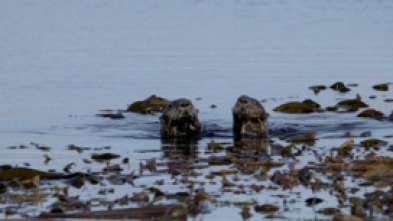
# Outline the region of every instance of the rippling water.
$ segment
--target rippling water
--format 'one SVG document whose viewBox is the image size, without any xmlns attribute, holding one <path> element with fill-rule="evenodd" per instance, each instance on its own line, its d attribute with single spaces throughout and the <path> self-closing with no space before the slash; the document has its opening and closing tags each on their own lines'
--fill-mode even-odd
<svg viewBox="0 0 393 221">
<path fill-rule="evenodd" d="M 55 160 L 50 167 L 61 168 L 71 159 L 83 159 L 81 155 L 65 150 L 66 145 L 73 144 L 89 146 L 111 146 L 113 151 L 130 157 L 135 169 L 141 160 L 157 157 L 160 153 L 140 153 L 134 151 L 145 150 L 161 150 L 158 116 L 142 116 L 135 114 L 126 114 L 126 119 L 117 121 L 94 117 L 102 109 L 125 109 L 128 103 L 156 94 L 169 99 L 189 97 L 200 111 L 200 118 L 206 130 L 220 129 L 215 139 L 231 142 L 231 108 L 239 95 L 246 94 L 265 101 L 263 105 L 271 115 L 270 122 L 272 130 L 290 127 L 296 128 L 300 132 L 320 131 L 319 138 L 328 137 L 350 130 L 357 134 L 371 129 L 375 135 L 383 136 L 391 133 L 391 123 L 355 119 L 355 114 L 340 115 L 329 113 L 300 116 L 274 113 L 272 109 L 283 102 L 311 98 L 326 106 L 335 104 L 338 98 L 354 98 L 357 92 L 370 104 L 388 115 L 393 108 L 382 100 L 393 96 L 392 91 L 383 93 L 371 90 L 372 84 L 393 81 L 393 1 L 350 0 L 346 1 L 332 0 L 281 0 L 277 1 L 261 0 L 191 0 L 103 1 L 99 0 L 39 1 L 6 0 L 0 2 L 0 146 L 1 153 L 0 162 L 20 165 L 28 161 L 34 168 L 45 169 L 41 152 L 31 149 L 18 153 L 5 147 L 35 142 L 53 147 L 52 155 Z M 314 84 L 329 85 L 337 81 L 360 84 L 351 93 L 341 94 L 327 90 L 316 96 L 307 87 Z M 199 145 L 204 146 L 212 137 L 201 139 Z M 337 145 L 332 141 L 327 140 L 323 145 Z M 376 100 L 367 99 L 369 95 L 378 95 Z M 210 104 L 217 104 L 217 109 L 211 109 Z M 204 219 L 215 219 L 214 214 Z M 84 168 L 83 164 L 77 164 L 77 168 Z"/>
</svg>

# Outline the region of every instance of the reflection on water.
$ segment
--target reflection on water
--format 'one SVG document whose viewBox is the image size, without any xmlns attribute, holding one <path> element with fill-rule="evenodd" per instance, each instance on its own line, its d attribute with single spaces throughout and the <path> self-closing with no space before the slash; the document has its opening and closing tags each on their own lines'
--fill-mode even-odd
<svg viewBox="0 0 393 221">
<path fill-rule="evenodd" d="M 161 148 L 164 154 L 164 156 L 170 159 L 173 159 L 177 157 L 184 157 L 188 159 L 197 158 L 198 156 L 198 140 L 194 138 L 190 137 L 179 137 L 177 138 L 161 138 Z"/>
</svg>

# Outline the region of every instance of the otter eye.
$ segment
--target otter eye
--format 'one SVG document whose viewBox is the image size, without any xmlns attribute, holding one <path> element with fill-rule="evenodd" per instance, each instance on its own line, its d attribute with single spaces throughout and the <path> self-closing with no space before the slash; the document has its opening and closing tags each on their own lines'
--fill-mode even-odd
<svg viewBox="0 0 393 221">
<path fill-rule="evenodd" d="M 180 106 L 183 107 L 188 107 L 189 105 L 189 103 L 181 103 Z"/>
<path fill-rule="evenodd" d="M 242 104 L 246 104 L 247 102 L 248 101 L 244 98 L 242 98 L 238 101 Z"/>
</svg>

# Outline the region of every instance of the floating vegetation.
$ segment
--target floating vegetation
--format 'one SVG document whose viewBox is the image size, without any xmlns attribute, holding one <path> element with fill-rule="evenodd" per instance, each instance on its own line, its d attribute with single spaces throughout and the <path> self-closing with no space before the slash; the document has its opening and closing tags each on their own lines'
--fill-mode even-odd
<svg viewBox="0 0 393 221">
<path fill-rule="evenodd" d="M 328 88 L 324 85 L 313 85 L 315 86 L 310 86 L 309 89 L 311 89 L 314 93 L 315 94 L 319 94 L 320 91 L 325 90 Z"/>
<path fill-rule="evenodd" d="M 102 154 L 93 154 L 91 158 L 94 160 L 99 161 L 107 161 L 119 158 L 121 156 L 116 154 L 110 153 L 104 153 Z"/>
<path fill-rule="evenodd" d="M 117 113 L 110 113 L 100 114 L 96 114 L 96 116 L 101 117 L 113 119 L 122 119 L 126 117 L 120 112 Z"/>
<path fill-rule="evenodd" d="M 385 117 L 383 113 L 374 109 L 369 109 L 365 110 L 358 114 L 357 117 L 372 118 L 377 119 L 381 119 Z"/>
<path fill-rule="evenodd" d="M 336 91 L 343 92 L 347 92 L 351 90 L 348 87 L 347 88 L 343 82 L 337 82 L 330 86 L 331 89 Z"/>
<path fill-rule="evenodd" d="M 349 100 L 345 100 L 338 102 L 336 106 L 341 107 L 345 107 L 349 109 L 356 109 L 369 107 L 369 105 L 358 99 L 351 99 Z"/>
<path fill-rule="evenodd" d="M 274 111 L 282 112 L 287 113 L 303 113 L 303 114 L 315 112 L 320 106 L 319 104 L 314 101 L 310 99 L 308 99 L 301 102 L 299 102 L 295 101 L 286 103 L 274 108 Z"/>
<path fill-rule="evenodd" d="M 373 88 L 374 90 L 381 91 L 388 91 L 389 89 L 389 85 L 387 84 L 376 84 L 378 85 L 374 85 Z"/>
<path fill-rule="evenodd" d="M 67 177 L 69 177 L 62 174 L 56 173 L 49 173 L 33 169 L 25 168 L 21 168 L 17 167 L 13 168 L 14 167 L 8 167 L 3 165 L 1 170 L 0 171 L 0 180 L 18 179 L 21 180 L 33 179 L 34 177 L 38 176 L 42 179 L 62 179 Z"/>
<path fill-rule="evenodd" d="M 172 102 L 160 97 L 153 95 L 142 101 L 137 101 L 132 104 L 128 106 L 127 111 L 139 113 L 144 114 L 149 114 L 153 112 L 161 112 Z"/>
<path fill-rule="evenodd" d="M 256 205 L 254 208 L 256 212 L 265 213 L 270 213 L 277 212 L 279 209 L 279 207 L 271 204 L 265 204 L 261 205 Z"/>
</svg>

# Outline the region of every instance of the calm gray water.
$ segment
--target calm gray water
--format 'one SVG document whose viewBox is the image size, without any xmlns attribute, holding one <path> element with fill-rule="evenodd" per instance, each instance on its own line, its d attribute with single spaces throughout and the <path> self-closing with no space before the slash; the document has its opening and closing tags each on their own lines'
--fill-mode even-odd
<svg viewBox="0 0 393 221">
<path fill-rule="evenodd" d="M 207 125 L 231 130 L 231 108 L 239 95 L 246 94 L 266 101 L 263 106 L 271 113 L 271 126 L 277 128 L 299 124 L 302 131 L 308 131 L 307 126 L 323 130 L 321 137 L 348 130 L 360 132 L 370 128 L 375 129 L 375 134 L 383 136 L 390 132 L 391 124 L 365 120 L 356 120 L 353 114 L 339 116 L 332 114 L 297 116 L 272 113 L 274 107 L 286 101 L 313 98 L 324 106 L 336 104 L 336 98 L 354 98 L 357 92 L 370 104 L 388 114 L 393 108 L 382 99 L 393 96 L 392 92 L 382 93 L 371 90 L 372 84 L 393 81 L 393 1 L 350 0 L 346 1 L 334 0 L 187 0 L 105 1 L 99 0 L 37 1 L 3 0 L 0 4 L 0 155 L 0 163 L 20 164 L 29 161 L 34 168 L 48 168 L 43 163 L 42 153 L 31 148 L 22 152 L 10 151 L 6 147 L 34 142 L 54 147 L 51 156 L 55 159 L 49 167 L 61 168 L 72 159 L 83 159 L 79 154 L 65 150 L 66 145 L 73 144 L 89 146 L 111 146 L 113 152 L 129 155 L 136 168 L 141 160 L 161 155 L 133 153 L 137 150 L 150 149 L 160 149 L 158 116 L 142 116 L 128 113 L 125 120 L 115 121 L 94 116 L 102 109 L 125 109 L 131 102 L 156 94 L 169 99 L 189 97 L 200 111 L 200 119 Z M 360 84 L 356 91 L 344 94 L 326 90 L 316 97 L 307 87 L 314 84 L 329 85 L 337 81 Z M 378 95 L 377 100 L 366 99 L 371 94 Z M 299 217 L 309 217 L 308 212 L 301 212 Z M 324 141 L 324 145 L 336 145 L 342 141 L 331 143 Z M 218 109 L 210 109 L 210 104 L 216 104 Z M 218 214 L 214 214 L 203 219 L 213 219 Z M 210 141 L 204 138 L 200 145 Z M 80 169 L 86 166 L 76 163 Z M 231 136 L 230 131 L 223 136 Z M 340 127 L 343 122 L 349 125 Z M 234 220 L 239 218 L 237 211 Z"/>
</svg>

